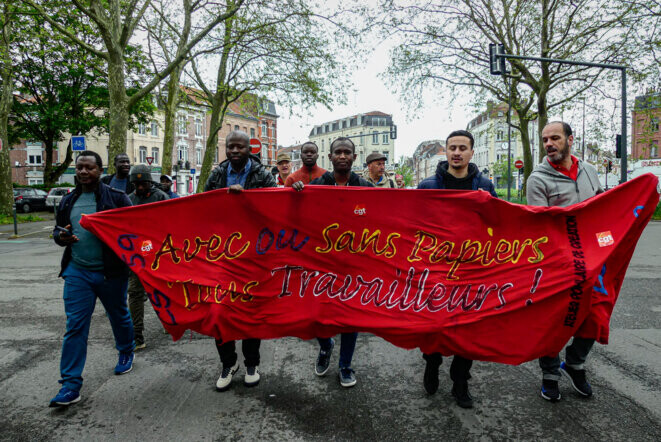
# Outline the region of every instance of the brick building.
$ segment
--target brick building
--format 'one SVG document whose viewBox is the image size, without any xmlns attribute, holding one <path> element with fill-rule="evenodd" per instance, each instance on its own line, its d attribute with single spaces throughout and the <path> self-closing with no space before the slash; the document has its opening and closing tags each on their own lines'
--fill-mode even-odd
<svg viewBox="0 0 661 442">
<path fill-rule="evenodd" d="M 661 114 L 661 92 L 652 92 L 645 95 L 636 97 L 633 111 L 632 112 L 632 128 L 631 132 L 632 156 L 634 160 L 661 158 L 661 153 L 658 148 L 661 143 L 661 132 L 660 128 Z"/>
</svg>

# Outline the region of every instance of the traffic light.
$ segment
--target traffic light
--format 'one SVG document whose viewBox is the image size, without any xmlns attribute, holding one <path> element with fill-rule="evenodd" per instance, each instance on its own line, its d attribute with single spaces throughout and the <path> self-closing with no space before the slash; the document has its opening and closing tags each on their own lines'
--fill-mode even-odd
<svg viewBox="0 0 661 442">
<path fill-rule="evenodd" d="M 390 127 L 390 139 L 391 139 L 395 140 L 397 137 L 397 126 L 393 124 Z"/>
<path fill-rule="evenodd" d="M 613 164 L 611 160 L 608 160 L 607 167 L 607 171 L 609 174 L 612 170 L 612 168 Z"/>
<path fill-rule="evenodd" d="M 622 138 L 620 134 L 617 134 L 616 137 L 616 158 L 619 159 L 621 158 L 622 146 Z"/>
<path fill-rule="evenodd" d="M 505 53 L 503 44 L 499 44 L 491 43 L 489 46 L 490 74 L 495 75 L 500 75 L 508 73 L 507 67 L 505 62 L 505 58 L 497 57 L 497 56 Z"/>
</svg>

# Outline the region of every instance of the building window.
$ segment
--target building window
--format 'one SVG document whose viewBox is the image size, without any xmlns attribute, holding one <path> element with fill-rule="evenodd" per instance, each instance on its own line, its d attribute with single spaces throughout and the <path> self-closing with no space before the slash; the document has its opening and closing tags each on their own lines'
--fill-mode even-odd
<svg viewBox="0 0 661 442">
<path fill-rule="evenodd" d="M 44 184 L 43 182 L 43 178 L 28 178 L 28 185 L 35 185 Z"/>
<path fill-rule="evenodd" d="M 180 144 L 179 146 L 178 144 L 178 160 L 184 161 L 182 162 L 188 161 L 188 146 L 184 144 Z"/>
<path fill-rule="evenodd" d="M 147 151 L 147 147 L 143 146 L 140 146 L 139 149 L 139 161 L 137 162 L 144 164 L 146 163 Z"/>
<path fill-rule="evenodd" d="M 187 135 L 187 124 L 186 117 L 183 115 L 178 115 L 177 118 L 177 133 L 180 135 Z"/>
<path fill-rule="evenodd" d="M 378 144 L 378 132 L 374 131 L 372 135 L 372 144 Z"/>
<path fill-rule="evenodd" d="M 151 151 L 153 160 L 153 164 L 159 164 L 160 158 L 159 148 L 156 147 L 152 147 Z"/>
<path fill-rule="evenodd" d="M 504 131 L 501 129 L 500 128 L 497 132 L 496 137 L 496 141 L 503 141 L 504 139 Z"/>
<path fill-rule="evenodd" d="M 203 133 L 202 122 L 200 119 L 196 119 L 195 122 L 195 133 L 196 137 L 202 137 Z"/>
<path fill-rule="evenodd" d="M 651 132 L 658 132 L 660 127 L 659 118 L 653 117 L 650 122 L 650 126 Z"/>
<path fill-rule="evenodd" d="M 156 121 L 152 121 L 151 124 L 151 135 L 155 137 L 157 137 L 159 133 L 158 130 L 158 124 Z"/>
<path fill-rule="evenodd" d="M 41 144 L 37 146 L 28 146 L 27 150 L 28 162 L 29 165 L 43 165 L 42 153 L 42 149 Z"/>
<path fill-rule="evenodd" d="M 235 125 L 234 128 L 235 131 L 239 131 L 240 130 L 239 125 Z"/>
<path fill-rule="evenodd" d="M 146 127 L 144 123 L 139 123 L 138 126 L 138 133 L 141 135 L 145 135 L 146 133 Z"/>
<path fill-rule="evenodd" d="M 255 128 L 250 128 L 250 136 L 251 138 L 255 138 Z"/>
<path fill-rule="evenodd" d="M 390 160 L 389 155 L 389 151 L 382 151 L 382 154 L 386 157 L 386 161 L 389 161 Z"/>
<path fill-rule="evenodd" d="M 275 139 L 276 139 L 276 128 L 275 123 L 272 127 L 272 138 Z"/>
<path fill-rule="evenodd" d="M 202 153 L 203 151 L 201 146 L 197 144 L 196 149 L 196 157 L 197 165 L 201 165 L 202 163 Z"/>
<path fill-rule="evenodd" d="M 382 144 L 389 144 L 389 135 L 388 133 L 384 133 L 383 135 L 382 133 Z"/>
<path fill-rule="evenodd" d="M 261 127 L 261 137 L 267 137 L 267 124 L 266 122 L 262 122 Z"/>
<path fill-rule="evenodd" d="M 267 159 L 268 146 L 267 144 L 263 144 L 262 147 L 261 158 L 263 163 L 266 164 L 265 162 Z"/>
<path fill-rule="evenodd" d="M 659 156 L 659 149 L 658 142 L 657 140 L 653 140 L 650 149 L 650 158 L 658 158 Z"/>
</svg>

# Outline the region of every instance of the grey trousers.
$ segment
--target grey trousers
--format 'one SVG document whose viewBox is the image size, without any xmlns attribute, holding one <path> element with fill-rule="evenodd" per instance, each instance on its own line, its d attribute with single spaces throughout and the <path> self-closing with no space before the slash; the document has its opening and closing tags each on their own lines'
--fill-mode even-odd
<svg viewBox="0 0 661 442">
<path fill-rule="evenodd" d="M 594 339 L 590 339 L 574 337 L 571 345 L 567 346 L 565 350 L 565 354 L 566 364 L 572 368 L 579 370 L 584 368 L 584 364 L 591 349 L 595 341 Z M 561 363 L 559 355 L 539 358 L 539 364 L 543 374 L 543 379 L 554 380 L 558 380 L 562 377 L 559 369 Z"/>
<path fill-rule="evenodd" d="M 147 299 L 147 295 L 145 290 L 137 276 L 132 271 L 129 276 L 128 287 L 128 305 L 133 324 L 135 344 L 138 345 L 144 344 L 144 304 Z"/>
</svg>

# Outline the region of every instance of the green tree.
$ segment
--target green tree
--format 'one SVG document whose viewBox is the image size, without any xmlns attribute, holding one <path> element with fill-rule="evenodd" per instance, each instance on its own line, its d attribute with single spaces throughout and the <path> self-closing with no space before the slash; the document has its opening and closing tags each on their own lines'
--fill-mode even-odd
<svg viewBox="0 0 661 442">
<path fill-rule="evenodd" d="M 505 157 L 493 164 L 492 169 L 494 179 L 498 178 L 498 188 L 507 188 L 508 172 L 508 163 Z M 513 164 L 515 160 L 513 158 L 509 176 L 511 184 L 511 188 L 516 188 L 517 180 L 516 182 L 515 175 L 516 169 Z"/>
<path fill-rule="evenodd" d="M 403 176 L 404 182 L 404 187 L 409 187 L 413 185 L 414 181 L 414 171 L 409 165 L 405 164 L 402 156 L 399 166 L 395 168 L 395 173 Z"/>
</svg>

